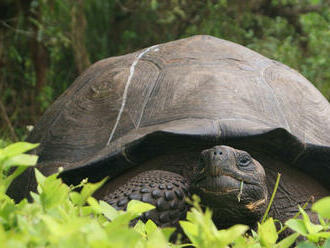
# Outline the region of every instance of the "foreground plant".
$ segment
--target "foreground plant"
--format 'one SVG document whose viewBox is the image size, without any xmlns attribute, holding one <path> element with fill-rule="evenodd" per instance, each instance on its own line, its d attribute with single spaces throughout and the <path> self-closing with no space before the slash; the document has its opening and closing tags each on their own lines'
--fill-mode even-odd
<svg viewBox="0 0 330 248">
<path fill-rule="evenodd" d="M 98 183 L 92 184 L 85 180 L 77 187 L 82 187 L 80 192 L 75 191 L 76 187 L 68 186 L 57 178 L 58 174 L 54 174 L 48 177 L 43 176 L 39 171 L 35 170 L 38 187 L 37 193 L 31 193 L 34 202 L 30 203 L 25 199 L 17 204 L 4 193 L 14 178 L 24 171 L 25 167 L 34 165 L 38 159 L 35 155 L 21 154 L 38 146 L 22 142 L 12 145 L 0 150 L 1 189 L 0 196 L 0 243 L 6 247 L 157 247 L 167 247 L 169 236 L 174 229 L 167 229 L 161 230 L 148 221 L 146 225 L 139 221 L 135 228 L 130 228 L 130 222 L 141 214 L 154 208 L 152 205 L 136 201 L 132 201 L 128 204 L 127 211 L 118 211 L 104 201 L 97 201 L 91 195 L 103 184 L 106 179 Z M 13 174 L 7 176 L 9 168 L 13 166 L 18 166 Z"/>
<path fill-rule="evenodd" d="M 266 218 L 263 222 L 258 224 L 258 230 L 249 235 L 248 226 L 238 225 L 222 230 L 218 230 L 212 220 L 212 212 L 207 208 L 204 212 L 199 204 L 199 198 L 194 195 L 191 209 L 188 213 L 186 220 L 180 222 L 181 228 L 189 240 L 188 244 L 174 244 L 169 242 L 171 236 L 175 230 L 174 228 L 159 228 L 150 219 L 145 223 L 136 220 L 141 214 L 155 207 L 149 204 L 133 200 L 128 205 L 126 211 L 118 211 L 106 202 L 97 200 L 91 196 L 104 183 L 106 179 L 94 184 L 84 180 L 77 186 L 69 186 L 63 183 L 56 173 L 48 177 L 43 176 L 39 171 L 35 170 L 38 188 L 36 193 L 31 193 L 33 201 L 29 203 L 26 199 L 17 204 L 9 197 L 5 193 L 13 179 L 20 174 L 29 166 L 33 166 L 37 160 L 37 156 L 23 153 L 34 148 L 38 145 L 21 142 L 0 149 L 0 244 L 4 247 L 153 247 L 184 247 L 189 245 L 196 247 L 232 247 L 236 248 L 243 247 L 253 248 L 262 247 L 275 247 L 282 248 L 289 247 L 294 244 L 299 236 L 305 237 L 306 241 L 299 243 L 297 247 L 330 247 L 330 225 L 329 221 L 330 215 L 330 196 L 322 199 L 314 204 L 312 209 L 319 214 L 320 224 L 313 224 L 304 210 L 300 208 L 301 219 L 294 218 L 287 221 L 286 226 L 292 229 L 295 233 L 278 242 L 278 235 L 282 230 L 277 231 L 272 218 Z M 136 224 L 132 226 L 133 220 Z M 76 188 L 80 188 L 79 193 Z"/>
</svg>

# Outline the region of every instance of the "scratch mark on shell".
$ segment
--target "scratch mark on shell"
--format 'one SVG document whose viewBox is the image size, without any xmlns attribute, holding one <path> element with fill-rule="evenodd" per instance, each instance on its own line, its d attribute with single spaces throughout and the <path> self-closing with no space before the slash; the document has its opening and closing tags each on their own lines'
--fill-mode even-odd
<svg viewBox="0 0 330 248">
<path fill-rule="evenodd" d="M 117 118 L 110 135 L 106 145 L 108 146 L 110 143 L 114 135 L 120 120 L 126 104 L 128 91 L 130 85 L 135 71 L 135 68 L 140 59 L 144 56 L 143 55 L 147 53 L 153 49 L 156 48 L 155 51 L 159 51 L 157 50 L 158 45 L 154 45 L 146 49 L 139 54 L 136 58 L 132 64 L 130 68 L 130 73 L 127 81 L 125 87 L 124 91 L 123 96 L 121 107 L 117 116 Z"/>
</svg>

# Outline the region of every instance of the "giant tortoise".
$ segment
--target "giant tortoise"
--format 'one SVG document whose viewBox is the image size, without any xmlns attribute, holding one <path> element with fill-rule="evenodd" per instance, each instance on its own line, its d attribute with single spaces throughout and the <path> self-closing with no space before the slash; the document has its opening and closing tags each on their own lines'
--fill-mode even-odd
<svg viewBox="0 0 330 248">
<path fill-rule="evenodd" d="M 283 221 L 296 213 L 298 204 L 303 204 L 312 196 L 316 199 L 330 194 L 330 104 L 311 83 L 294 70 L 276 61 L 267 58 L 241 45 L 209 36 L 201 35 L 157 45 L 130 54 L 101 60 L 90 67 L 52 105 L 37 124 L 27 140 L 41 145 L 34 151 L 39 155 L 38 170 L 47 175 L 57 172 L 59 167 L 63 167 L 60 177 L 68 184 L 77 184 L 87 176 L 92 183 L 108 176 L 108 182 L 94 195 L 100 199 L 104 199 L 118 209 L 123 209 L 131 198 L 155 204 L 157 208 L 140 218 L 151 218 L 161 226 L 175 225 L 187 210 L 184 198 L 190 194 L 199 194 L 203 205 L 208 206 L 213 210 L 215 223 L 221 228 L 237 223 L 245 223 L 253 226 L 263 214 L 273 188 L 277 173 L 281 173 L 282 177 L 271 212 L 273 217 Z M 33 170 L 27 170 L 8 191 L 17 200 L 27 196 L 29 191 L 35 189 Z"/>
</svg>

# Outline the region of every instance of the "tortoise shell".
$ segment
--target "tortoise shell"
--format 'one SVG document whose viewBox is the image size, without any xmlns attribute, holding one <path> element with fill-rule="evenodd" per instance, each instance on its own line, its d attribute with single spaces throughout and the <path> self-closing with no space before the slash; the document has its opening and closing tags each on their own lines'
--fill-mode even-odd
<svg viewBox="0 0 330 248">
<path fill-rule="evenodd" d="M 47 175 L 58 171 L 58 167 L 63 167 L 62 178 L 69 183 L 77 183 L 85 177 L 95 181 L 107 176 L 115 177 L 131 167 L 156 156 L 176 150 L 225 144 L 248 150 L 258 150 L 279 158 L 315 177 L 329 189 L 330 161 L 330 104 L 309 81 L 296 71 L 276 61 L 267 58 L 241 45 L 209 36 L 201 35 L 162 44 L 122 56 L 107 58 L 96 63 L 78 77 L 65 93 L 61 95 L 45 113 L 28 138 L 28 142 L 41 143 L 36 152 L 39 156 L 38 168 Z M 32 173 L 26 173 L 21 177 L 31 185 Z"/>
</svg>

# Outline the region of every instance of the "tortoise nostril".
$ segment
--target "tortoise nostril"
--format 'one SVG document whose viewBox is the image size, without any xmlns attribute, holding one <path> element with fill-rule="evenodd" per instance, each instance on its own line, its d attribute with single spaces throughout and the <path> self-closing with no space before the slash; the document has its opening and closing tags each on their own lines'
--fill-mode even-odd
<svg viewBox="0 0 330 248">
<path fill-rule="evenodd" d="M 216 149 L 215 149 L 214 153 L 213 151 L 214 156 L 219 156 L 223 154 L 222 150 L 218 148 Z"/>
</svg>

